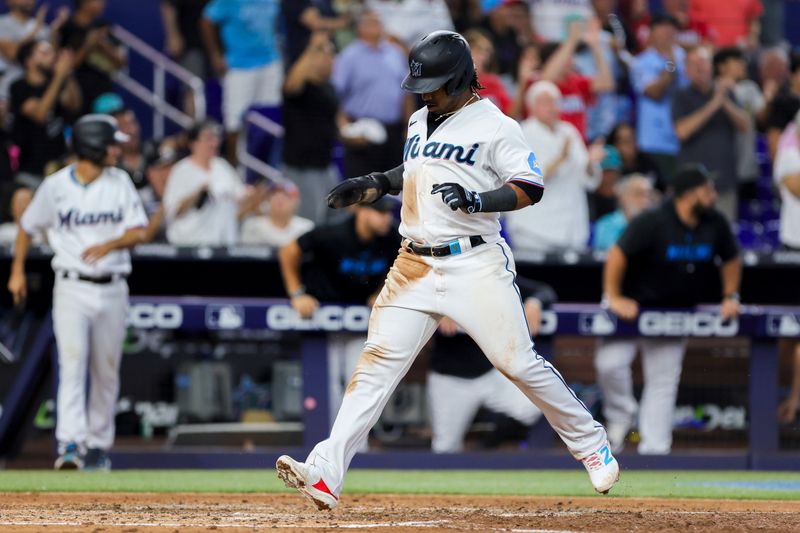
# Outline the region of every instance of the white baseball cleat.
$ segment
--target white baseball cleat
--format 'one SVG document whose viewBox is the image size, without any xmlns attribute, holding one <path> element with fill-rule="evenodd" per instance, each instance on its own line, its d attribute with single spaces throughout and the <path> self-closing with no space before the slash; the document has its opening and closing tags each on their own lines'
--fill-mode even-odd
<svg viewBox="0 0 800 533">
<path fill-rule="evenodd" d="M 620 473 L 619 464 L 612 454 L 608 444 L 606 444 L 600 450 L 581 460 L 589 475 L 591 483 L 597 492 L 606 495 L 609 491 L 619 479 Z"/>
<path fill-rule="evenodd" d="M 276 468 L 278 476 L 287 487 L 296 489 L 315 504 L 319 510 L 333 510 L 338 504 L 338 497 L 334 495 L 316 471 L 317 469 L 311 465 L 296 461 L 287 455 L 283 455 L 276 461 Z"/>
</svg>

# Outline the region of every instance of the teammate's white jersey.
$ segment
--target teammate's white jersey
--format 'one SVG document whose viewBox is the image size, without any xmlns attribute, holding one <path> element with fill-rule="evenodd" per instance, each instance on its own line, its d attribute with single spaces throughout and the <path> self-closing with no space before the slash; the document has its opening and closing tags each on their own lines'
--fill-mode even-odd
<svg viewBox="0 0 800 533">
<path fill-rule="evenodd" d="M 458 210 L 454 212 L 442 201 L 441 196 L 430 194 L 434 184 L 453 182 L 460 184 L 466 189 L 480 193 L 497 189 L 512 179 L 531 183 L 543 188 L 543 177 L 535 156 L 527 144 L 517 123 L 505 115 L 490 100 L 484 99 L 467 106 L 443 120 L 428 139 L 428 110 L 423 108 L 414 113 L 409 120 L 408 138 L 404 150 L 404 175 L 400 233 L 405 237 L 419 243 L 440 244 L 466 236 L 481 235 L 488 243 L 499 240 L 499 213 L 480 213 L 468 214 Z"/>
<path fill-rule="evenodd" d="M 131 270 L 130 254 L 127 249 L 112 251 L 94 264 L 87 263 L 80 257 L 87 248 L 121 237 L 128 229 L 146 226 L 148 221 L 140 200 L 128 174 L 123 170 L 108 166 L 96 180 L 87 185 L 82 185 L 75 176 L 73 164 L 43 180 L 21 220 L 21 228 L 30 235 L 46 229 L 49 245 L 54 249 L 53 270 L 75 271 L 83 275 L 96 277 L 112 274 L 128 274 Z"/>
</svg>

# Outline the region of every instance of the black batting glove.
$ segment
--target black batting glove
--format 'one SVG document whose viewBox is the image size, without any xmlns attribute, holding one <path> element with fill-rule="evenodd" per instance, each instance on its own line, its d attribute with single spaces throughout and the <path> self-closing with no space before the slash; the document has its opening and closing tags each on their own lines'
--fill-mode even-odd
<svg viewBox="0 0 800 533">
<path fill-rule="evenodd" d="M 480 196 L 477 192 L 464 189 L 464 187 L 456 183 L 445 183 L 443 184 L 434 184 L 432 189 L 431 194 L 442 194 L 442 201 L 446 204 L 454 211 L 458 209 L 470 214 L 481 211 L 481 200 Z"/>
<path fill-rule="evenodd" d="M 348 179 L 339 184 L 330 191 L 327 197 L 327 203 L 328 207 L 336 209 L 346 207 L 355 204 L 362 204 L 374 202 L 389 192 L 390 186 L 389 180 L 383 173 L 374 173 L 367 175 Z"/>
</svg>

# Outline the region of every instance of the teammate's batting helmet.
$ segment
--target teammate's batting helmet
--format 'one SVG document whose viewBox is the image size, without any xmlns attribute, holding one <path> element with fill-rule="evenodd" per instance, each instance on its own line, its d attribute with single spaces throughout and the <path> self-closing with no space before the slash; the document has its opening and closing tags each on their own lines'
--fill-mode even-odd
<svg viewBox="0 0 800 533">
<path fill-rule="evenodd" d="M 466 40 L 457 33 L 449 31 L 435 31 L 425 36 L 412 47 L 409 56 L 409 74 L 402 83 L 402 88 L 407 91 L 420 94 L 433 92 L 443 86 L 449 96 L 457 95 L 468 89 L 475 75 L 475 70 L 469 46 Z"/>
<path fill-rule="evenodd" d="M 108 145 L 126 141 L 130 138 L 125 134 L 119 131 L 117 121 L 109 115 L 99 114 L 91 114 L 80 118 L 73 128 L 71 141 L 74 152 L 81 159 L 87 159 L 97 164 L 102 164 L 106 157 Z"/>
</svg>

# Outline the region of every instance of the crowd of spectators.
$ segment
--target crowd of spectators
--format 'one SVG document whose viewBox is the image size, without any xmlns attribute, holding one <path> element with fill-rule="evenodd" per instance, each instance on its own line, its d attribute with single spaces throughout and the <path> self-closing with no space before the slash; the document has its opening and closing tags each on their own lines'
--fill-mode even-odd
<svg viewBox="0 0 800 533">
<path fill-rule="evenodd" d="M 68 126 L 84 113 L 111 113 L 130 137 L 118 165 L 129 172 L 150 214 L 159 217 L 153 236 L 177 245 L 283 244 L 314 225 L 335 222 L 338 214 L 324 207 L 324 195 L 339 179 L 394 167 L 401 161 L 407 120 L 420 101 L 400 89 L 408 49 L 420 36 L 437 29 L 459 30 L 469 41 L 484 96 L 518 121 L 542 165 L 548 192 L 539 206 L 509 215 L 504 222 L 511 246 L 524 253 L 606 249 L 631 218 L 671 193 L 671 181 L 679 165 L 700 162 L 716 176 L 717 204 L 747 248 L 800 247 L 800 148 L 795 117 L 800 107 L 800 60 L 771 25 L 762 26 L 762 1 L 663 0 L 657 12 L 640 0 L 161 0 L 165 54 L 204 80 L 218 79 L 222 88 L 221 125 L 206 121 L 167 139 L 143 139 L 136 115 L 115 92 L 113 76 L 128 60 L 103 16 L 107 0 L 76 0 L 55 12 L 36 0 L 6 0 L 9 13 L 0 17 L 0 179 L 3 222 L 12 222 L 12 202 L 19 187 L 34 189 L 48 173 L 68 163 Z M 285 134 L 281 144 L 283 184 L 245 186 L 235 157 L 247 110 L 263 106 L 279 108 Z M 191 115 L 195 101 L 187 97 L 177 104 Z"/>
</svg>

